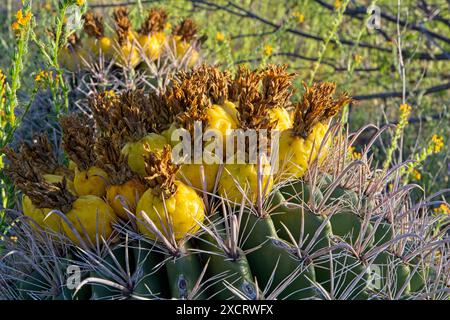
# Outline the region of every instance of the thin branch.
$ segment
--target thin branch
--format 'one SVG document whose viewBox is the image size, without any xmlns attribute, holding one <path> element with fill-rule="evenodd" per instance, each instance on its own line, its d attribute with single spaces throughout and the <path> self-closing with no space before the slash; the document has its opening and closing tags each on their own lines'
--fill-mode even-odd
<svg viewBox="0 0 450 320">
<path fill-rule="evenodd" d="M 368 100 L 382 98 L 389 98 L 402 97 L 402 92 L 400 91 L 396 91 L 398 92 L 386 92 L 371 94 L 363 95 L 359 95 L 353 96 L 353 99 L 358 100 Z M 426 95 L 443 91 L 450 89 L 450 82 L 448 82 L 443 84 L 427 88 L 428 89 L 423 89 L 415 90 L 408 92 L 407 91 L 407 95 L 416 95 L 421 94 Z"/>
</svg>

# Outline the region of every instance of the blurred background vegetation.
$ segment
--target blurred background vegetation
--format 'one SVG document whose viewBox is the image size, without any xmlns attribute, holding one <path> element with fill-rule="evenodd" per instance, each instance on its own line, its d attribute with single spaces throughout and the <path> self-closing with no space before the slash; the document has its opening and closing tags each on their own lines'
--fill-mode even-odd
<svg viewBox="0 0 450 320">
<path fill-rule="evenodd" d="M 450 4 L 447 0 L 381 1 L 317 0 L 286 0 L 282 1 L 258 0 L 170 0 L 160 1 L 90 0 L 87 8 L 108 14 L 117 6 L 128 6 L 136 26 L 141 23 L 148 7 L 157 6 L 165 8 L 169 12 L 172 25 L 185 17 L 191 17 L 199 24 L 200 33 L 208 36 L 200 51 L 205 60 L 225 68 L 235 68 L 238 64 L 245 63 L 255 67 L 271 63 L 286 63 L 292 71 L 298 73 L 304 82 L 325 80 L 337 82 L 339 90 L 347 90 L 356 100 L 342 116 L 351 133 L 370 123 L 380 127 L 387 124 L 398 124 L 403 115 L 403 132 L 398 142 L 399 148 L 393 154 L 394 163 L 410 158 L 420 160 L 411 171 L 409 180 L 423 186 L 428 194 L 449 187 L 450 162 L 449 157 L 450 115 L 449 111 L 450 93 Z M 2 0 L 0 6 L 0 69 L 8 71 L 14 54 L 15 34 L 11 27 L 18 9 L 22 7 L 21 0 Z M 31 42 L 18 93 L 18 110 L 25 107 L 36 85 L 36 76 L 48 67 L 36 45 Z M 36 22 L 35 33 L 45 35 L 56 14 L 59 0 L 34 0 L 32 12 Z M 395 129 L 385 132 L 382 142 L 375 147 L 374 162 L 382 169 Z M 353 154 L 358 157 L 370 139 L 374 131 L 369 128 L 358 141 Z M 370 10 L 366 10 L 375 4 L 380 20 Z M 45 103 L 40 103 L 32 108 L 46 108 Z M 299 81 L 297 94 L 302 94 L 302 86 Z M 372 28 L 374 23 L 379 22 L 379 28 Z M 399 107 L 408 104 L 412 109 Z M 437 139 L 440 147 L 435 149 Z"/>
</svg>

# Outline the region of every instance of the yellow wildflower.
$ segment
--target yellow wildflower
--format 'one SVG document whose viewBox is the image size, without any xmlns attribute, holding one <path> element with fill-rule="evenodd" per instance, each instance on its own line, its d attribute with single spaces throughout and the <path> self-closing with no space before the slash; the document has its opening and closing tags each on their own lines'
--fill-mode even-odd
<svg viewBox="0 0 450 320">
<path fill-rule="evenodd" d="M 6 79 L 6 77 L 1 69 L 0 70 L 0 88 Z"/>
<path fill-rule="evenodd" d="M 172 24 L 169 22 L 167 22 L 164 27 L 165 30 L 170 30 L 172 28 Z"/>
<path fill-rule="evenodd" d="M 446 204 L 441 204 L 440 206 L 433 209 L 433 210 L 435 213 L 446 214 L 450 214 L 450 207 Z"/>
<path fill-rule="evenodd" d="M 444 145 L 444 140 L 442 136 L 437 136 L 439 135 L 435 134 L 432 137 L 432 143 L 433 152 L 436 153 L 440 152 Z"/>
<path fill-rule="evenodd" d="M 357 54 L 354 56 L 354 59 L 356 64 L 360 64 L 362 62 L 363 58 L 361 55 Z"/>
<path fill-rule="evenodd" d="M 25 14 L 27 15 L 24 15 L 22 9 L 21 9 L 17 11 L 15 17 L 16 17 L 16 21 L 12 23 L 12 25 L 11 26 L 13 30 L 17 30 L 21 27 L 26 26 L 29 22 L 32 16 L 32 14 L 30 11 Z"/>
<path fill-rule="evenodd" d="M 362 157 L 362 153 L 360 152 L 355 151 L 355 148 L 352 146 L 351 145 L 348 149 L 350 157 L 354 159 L 360 159 Z"/>
<path fill-rule="evenodd" d="M 112 90 L 106 90 L 104 93 L 106 97 L 108 97 L 112 98 L 116 96 L 114 91 Z"/>
<path fill-rule="evenodd" d="M 405 103 L 406 104 L 401 104 L 400 107 L 400 111 L 403 113 L 408 113 L 408 114 L 410 113 L 412 109 L 411 106 Z"/>
<path fill-rule="evenodd" d="M 273 52 L 273 46 L 269 45 L 271 44 L 266 44 L 263 49 L 263 52 L 265 56 L 270 56 Z"/>
<path fill-rule="evenodd" d="M 337 9 L 339 9 L 342 5 L 342 0 L 335 0 L 334 4 L 334 8 Z"/>
<path fill-rule="evenodd" d="M 217 32 L 216 35 L 216 40 L 219 42 L 221 42 L 225 40 L 225 37 L 223 33 L 221 32 Z"/>
<path fill-rule="evenodd" d="M 76 2 L 79 7 L 80 5 L 80 7 L 84 5 L 85 1 L 86 0 L 77 0 Z"/>
<path fill-rule="evenodd" d="M 305 18 L 303 14 L 301 12 L 297 11 L 293 13 L 292 16 L 296 18 L 298 24 L 302 24 L 304 22 Z"/>
<path fill-rule="evenodd" d="M 36 82 L 40 82 L 45 79 L 48 75 L 49 74 L 45 71 L 43 70 L 41 71 L 36 75 L 35 80 Z"/>
<path fill-rule="evenodd" d="M 411 173 L 412 177 L 416 180 L 420 180 L 421 178 L 421 174 L 419 170 L 415 169 L 413 169 L 413 171 Z"/>
<path fill-rule="evenodd" d="M 15 243 L 18 241 L 18 237 L 16 236 L 10 236 L 10 240 Z"/>
</svg>

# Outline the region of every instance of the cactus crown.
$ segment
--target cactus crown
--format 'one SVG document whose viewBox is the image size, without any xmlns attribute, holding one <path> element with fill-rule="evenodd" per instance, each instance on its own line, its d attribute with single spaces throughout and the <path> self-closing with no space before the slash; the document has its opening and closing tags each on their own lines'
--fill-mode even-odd
<svg viewBox="0 0 450 320">
<path fill-rule="evenodd" d="M 62 147 L 67 153 L 69 157 L 77 166 L 81 170 L 86 170 L 90 167 L 96 165 L 97 159 L 94 148 L 95 142 L 95 126 L 94 120 L 80 114 L 73 114 L 68 116 L 62 117 L 60 121 L 63 133 L 62 140 Z"/>
<path fill-rule="evenodd" d="M 190 42 L 195 39 L 195 38 L 197 34 L 198 28 L 197 24 L 191 19 L 187 18 L 183 20 L 173 29 L 172 33 L 173 35 L 181 37 L 182 42 L 183 41 Z"/>
<path fill-rule="evenodd" d="M 167 21 L 168 16 L 166 11 L 162 9 L 157 8 L 154 8 L 150 9 L 149 13 L 146 19 L 141 26 L 139 33 L 143 35 L 147 35 L 162 31 L 164 30 L 165 25 Z"/>
<path fill-rule="evenodd" d="M 131 23 L 128 16 L 128 12 L 126 8 L 122 7 L 120 7 L 114 11 L 113 15 L 116 25 L 116 31 L 118 39 L 119 44 L 122 45 L 126 44 L 129 40 L 129 36 L 131 29 Z"/>
<path fill-rule="evenodd" d="M 167 199 L 176 192 L 176 187 L 175 180 L 176 174 L 179 170 L 179 166 L 174 164 L 171 157 L 171 149 L 167 144 L 161 152 L 150 152 L 146 159 L 146 167 L 147 177 L 145 177 L 145 181 L 155 196 L 162 196 Z"/>
<path fill-rule="evenodd" d="M 320 83 L 315 83 L 309 88 L 304 82 L 303 84 L 305 92 L 301 100 L 295 104 L 294 123 L 294 127 L 293 131 L 294 135 L 305 138 L 310 134 L 312 129 L 317 123 L 326 121 L 339 112 L 340 109 L 345 105 L 353 101 L 345 91 L 336 98 L 333 97 L 336 90 L 336 83 L 324 82 Z"/>
<path fill-rule="evenodd" d="M 84 31 L 91 37 L 93 37 L 99 39 L 103 37 L 104 35 L 104 30 L 103 17 L 99 15 L 94 14 L 92 11 L 88 11 L 84 16 Z"/>
</svg>

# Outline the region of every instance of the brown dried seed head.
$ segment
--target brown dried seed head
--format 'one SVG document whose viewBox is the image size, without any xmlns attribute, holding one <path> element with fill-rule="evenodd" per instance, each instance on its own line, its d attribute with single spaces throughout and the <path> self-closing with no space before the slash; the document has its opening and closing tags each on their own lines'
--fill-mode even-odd
<svg viewBox="0 0 450 320">
<path fill-rule="evenodd" d="M 188 19 L 185 19 L 173 29 L 172 34 L 176 36 L 180 36 L 182 41 L 190 42 L 195 39 L 197 34 L 198 28 L 195 22 L 191 19 L 187 18 Z"/>
<path fill-rule="evenodd" d="M 146 159 L 146 168 L 147 176 L 145 180 L 148 186 L 152 191 L 155 196 L 162 196 L 167 199 L 176 192 L 176 187 L 175 180 L 179 167 L 172 162 L 172 150 L 167 144 L 161 152 L 150 152 Z"/>
<path fill-rule="evenodd" d="M 292 84 L 292 80 L 295 76 L 295 73 L 287 73 L 287 65 L 278 66 L 276 65 L 268 65 L 262 72 L 262 99 L 266 105 L 270 108 L 277 107 L 284 107 L 288 104 L 291 97 L 293 93 Z"/>
<path fill-rule="evenodd" d="M 263 129 L 271 130 L 275 128 L 276 122 L 270 120 L 268 112 L 270 108 L 270 104 L 266 102 L 268 97 L 264 97 L 260 91 L 261 81 L 263 78 L 264 74 L 257 70 L 250 71 L 247 67 L 240 66 L 233 82 L 230 87 L 230 97 L 238 103 L 237 106 L 239 127 L 243 129 L 252 129 L 256 130 Z"/>
<path fill-rule="evenodd" d="M 326 121 L 338 113 L 341 108 L 352 101 L 347 92 L 342 93 L 338 98 L 334 99 L 334 94 L 336 90 L 336 83 L 323 82 L 321 83 L 314 83 L 310 88 L 304 83 L 305 92 L 300 102 L 295 105 L 294 124 L 293 131 L 296 136 L 305 138 L 310 134 L 312 129 L 317 123 Z"/>
<path fill-rule="evenodd" d="M 143 23 L 140 30 L 139 31 L 140 34 L 145 35 L 154 34 L 152 33 L 163 31 L 168 17 L 167 13 L 165 10 L 158 8 L 154 8 L 150 9 L 149 13 L 146 19 Z"/>
<path fill-rule="evenodd" d="M 89 107 L 93 114 L 95 121 L 98 130 L 104 133 L 108 130 L 109 126 L 111 113 L 114 107 L 119 101 L 119 97 L 116 95 L 109 92 L 103 92 L 93 95 L 89 100 Z"/>
<path fill-rule="evenodd" d="M 84 29 L 87 34 L 91 37 L 93 37 L 99 39 L 103 37 L 104 36 L 104 32 L 103 17 L 99 15 L 94 14 L 92 11 L 88 11 L 84 16 Z"/>
<path fill-rule="evenodd" d="M 16 152 L 9 147 L 4 147 L 1 152 L 5 154 L 8 161 L 7 165 L 4 170 L 5 174 L 10 178 L 13 183 L 18 189 L 22 190 L 24 185 L 29 182 L 38 182 L 42 181 L 42 172 L 35 166 L 32 158 L 22 152 Z"/>
<path fill-rule="evenodd" d="M 81 170 L 86 170 L 90 167 L 95 165 L 97 161 L 94 148 L 95 142 L 95 124 L 92 118 L 79 114 L 73 114 L 68 116 L 62 117 L 60 121 L 63 133 L 62 140 L 62 147 L 67 153 L 70 159 L 76 163 L 77 167 Z"/>
<path fill-rule="evenodd" d="M 81 46 L 81 42 L 80 39 L 76 33 L 75 32 L 71 34 L 70 34 L 67 39 L 67 46 L 73 49 L 77 48 Z"/>
<path fill-rule="evenodd" d="M 35 168 L 44 174 L 52 174 L 56 172 L 60 167 L 57 157 L 55 153 L 52 145 L 48 137 L 44 132 L 35 136 L 32 143 L 22 143 L 18 154 L 23 161 L 28 161 L 33 164 Z"/>
<path fill-rule="evenodd" d="M 124 144 L 121 139 L 120 134 L 113 134 L 110 136 L 98 136 L 95 145 L 95 151 L 98 159 L 97 166 L 103 169 L 108 174 L 109 180 L 112 185 L 120 185 L 126 182 L 134 179 L 138 179 L 138 176 L 129 168 L 127 158 L 121 151 Z"/>
<path fill-rule="evenodd" d="M 114 11 L 113 15 L 116 25 L 116 32 L 118 37 L 118 41 L 120 45 L 122 45 L 126 44 L 129 40 L 129 36 L 131 29 L 131 23 L 128 16 L 128 12 L 126 8 L 124 7 L 119 7 Z"/>
<path fill-rule="evenodd" d="M 68 190 L 66 178 L 64 177 L 62 182 L 53 184 L 43 181 L 36 182 L 32 181 L 25 183 L 22 187 L 22 192 L 28 196 L 31 200 L 34 206 L 38 208 L 44 208 L 57 209 L 65 213 L 69 212 L 72 208 L 72 203 L 76 200 L 76 196 L 75 196 Z"/>
<path fill-rule="evenodd" d="M 150 132 L 153 132 L 156 124 L 151 121 L 156 118 L 154 111 L 162 108 L 157 105 L 157 101 L 151 100 L 144 94 L 143 90 L 130 90 L 117 95 L 112 96 L 108 93 L 103 93 L 95 96 L 91 99 L 90 106 L 99 129 L 104 134 L 110 136 L 114 134 L 126 142 L 131 141 L 136 141 L 140 139 Z M 150 98 L 155 99 L 154 95 Z"/>
<path fill-rule="evenodd" d="M 172 87 L 167 91 L 163 97 L 165 103 L 174 113 L 177 126 L 189 130 L 192 134 L 195 121 L 206 121 L 206 115 L 205 110 L 212 104 L 207 94 L 207 84 L 208 78 L 203 73 L 192 71 L 192 72 L 179 74 L 179 80 L 174 81 Z"/>
</svg>

